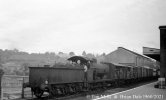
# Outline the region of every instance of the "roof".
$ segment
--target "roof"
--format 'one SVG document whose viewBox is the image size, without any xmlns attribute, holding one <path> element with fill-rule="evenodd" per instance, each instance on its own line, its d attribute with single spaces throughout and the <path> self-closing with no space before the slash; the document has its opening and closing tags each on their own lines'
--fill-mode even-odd
<svg viewBox="0 0 166 100">
<path fill-rule="evenodd" d="M 79 59 L 81 62 L 82 63 L 87 63 L 88 61 L 92 61 L 92 60 L 86 57 L 80 56 L 73 56 L 67 59 L 70 61 L 75 62 L 77 62 Z"/>
<path fill-rule="evenodd" d="M 162 25 L 164 26 L 159 26 L 159 29 L 166 29 L 166 25 Z"/>
<path fill-rule="evenodd" d="M 135 52 L 122 47 L 117 47 L 125 50 L 126 50 L 136 55 L 138 55 L 151 60 L 153 61 L 157 61 L 156 60 L 145 55 L 141 54 Z"/>
<path fill-rule="evenodd" d="M 159 50 L 161 49 L 149 47 L 142 47 L 144 48 L 153 49 Z"/>
<path fill-rule="evenodd" d="M 131 67 L 126 65 L 115 63 L 110 62 L 112 63 L 109 62 L 102 62 L 100 63 L 107 64 L 112 64 L 116 66 L 127 67 Z"/>
</svg>

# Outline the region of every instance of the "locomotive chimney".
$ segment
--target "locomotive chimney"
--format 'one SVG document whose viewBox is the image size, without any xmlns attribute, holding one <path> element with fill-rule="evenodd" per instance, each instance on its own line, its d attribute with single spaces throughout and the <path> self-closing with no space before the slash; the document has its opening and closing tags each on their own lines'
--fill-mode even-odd
<svg viewBox="0 0 166 100">
<path fill-rule="evenodd" d="M 161 87 L 159 88 L 163 88 L 164 84 L 165 86 L 166 72 L 166 26 L 159 26 L 160 32 L 160 75 L 159 82 Z"/>
</svg>

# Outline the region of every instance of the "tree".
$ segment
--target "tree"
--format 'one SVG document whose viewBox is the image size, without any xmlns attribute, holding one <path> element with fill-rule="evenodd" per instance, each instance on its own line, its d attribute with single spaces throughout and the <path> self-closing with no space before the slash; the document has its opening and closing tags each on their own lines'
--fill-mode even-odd
<svg viewBox="0 0 166 100">
<path fill-rule="evenodd" d="M 50 52 L 50 53 L 51 56 L 55 56 L 55 53 L 54 52 Z"/>
<path fill-rule="evenodd" d="M 85 55 L 87 56 L 85 57 L 91 58 L 95 58 L 94 54 L 90 53 L 89 53 Z"/>
<path fill-rule="evenodd" d="M 3 68 L 2 64 L 3 62 L 2 61 L 1 54 L 0 57 L 0 68 Z"/>
<path fill-rule="evenodd" d="M 70 57 L 71 56 L 74 56 L 76 54 L 73 52 L 69 52 Z"/>
<path fill-rule="evenodd" d="M 21 69 L 24 75 L 28 75 L 29 73 L 29 68 L 30 64 L 28 63 L 24 63 L 23 62 L 22 67 Z"/>
<path fill-rule="evenodd" d="M 58 55 L 60 55 L 65 54 L 63 52 L 59 52 Z"/>
<path fill-rule="evenodd" d="M 82 53 L 83 56 L 86 56 L 86 52 L 84 50 Z"/>
<path fill-rule="evenodd" d="M 45 52 L 45 55 L 49 55 L 50 53 L 49 52 Z"/>
<path fill-rule="evenodd" d="M 14 48 L 13 51 L 14 52 L 18 53 L 20 51 L 18 49 Z"/>
<path fill-rule="evenodd" d="M 101 55 L 106 56 L 106 54 L 104 53 Z"/>
</svg>

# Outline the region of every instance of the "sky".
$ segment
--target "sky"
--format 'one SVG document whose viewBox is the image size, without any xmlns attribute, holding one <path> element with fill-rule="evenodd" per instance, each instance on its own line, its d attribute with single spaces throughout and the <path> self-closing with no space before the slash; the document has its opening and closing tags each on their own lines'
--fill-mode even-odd
<svg viewBox="0 0 166 100">
<path fill-rule="evenodd" d="M 63 52 L 67 53 L 72 51 L 77 54 L 81 54 L 84 50 L 89 53 L 100 54 L 104 52 L 109 53 L 117 49 L 117 47 L 123 47 L 134 51 L 142 54 L 142 47 L 160 48 L 160 34 L 159 25 L 166 25 L 166 0 L 0 0 L 0 49 L 17 49 L 21 51 L 25 51 L 31 53 L 43 53 L 47 51 L 52 52 Z"/>
</svg>

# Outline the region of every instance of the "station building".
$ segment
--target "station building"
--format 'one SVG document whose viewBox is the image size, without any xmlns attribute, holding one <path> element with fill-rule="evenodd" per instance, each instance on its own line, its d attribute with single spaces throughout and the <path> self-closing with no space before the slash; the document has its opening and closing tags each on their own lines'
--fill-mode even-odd
<svg viewBox="0 0 166 100">
<path fill-rule="evenodd" d="M 106 54 L 105 61 L 111 63 L 121 64 L 129 66 L 138 67 L 144 67 L 151 68 L 157 70 L 155 69 L 159 69 L 159 62 L 156 60 L 149 57 L 148 56 L 137 53 L 122 47 L 118 47 L 117 50 L 116 50 L 112 52 L 107 55 Z"/>
</svg>

